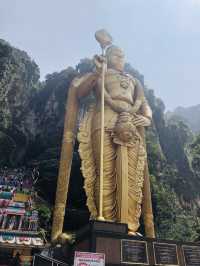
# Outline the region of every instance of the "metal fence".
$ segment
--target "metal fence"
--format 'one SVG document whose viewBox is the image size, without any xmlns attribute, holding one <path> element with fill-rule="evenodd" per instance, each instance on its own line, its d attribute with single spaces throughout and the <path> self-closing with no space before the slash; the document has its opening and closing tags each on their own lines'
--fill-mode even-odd
<svg viewBox="0 0 200 266">
<path fill-rule="evenodd" d="M 35 255 L 33 259 L 33 264 L 31 265 L 36 266 L 68 266 L 68 264 L 64 263 L 49 257 L 47 257 L 40 255 Z"/>
</svg>

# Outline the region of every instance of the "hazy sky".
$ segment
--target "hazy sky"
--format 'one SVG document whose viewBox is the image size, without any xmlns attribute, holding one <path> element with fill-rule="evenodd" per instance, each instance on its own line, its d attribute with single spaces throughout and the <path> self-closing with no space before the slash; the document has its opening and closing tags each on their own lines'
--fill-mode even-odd
<svg viewBox="0 0 200 266">
<path fill-rule="evenodd" d="M 0 37 L 8 41 L 16 47 L 25 50 L 36 62 L 40 68 L 42 79 L 48 73 L 61 70 L 69 66 L 75 66 L 81 58 L 92 57 L 94 53 L 99 53 L 100 49 L 94 37 L 94 33 L 97 29 L 106 28 L 112 35 L 116 44 L 124 49 L 127 61 L 144 75 L 146 85 L 155 90 L 155 94 L 164 100 L 167 110 L 180 105 L 185 106 L 200 104 L 200 0 L 70 0 L 0 0 Z"/>
</svg>

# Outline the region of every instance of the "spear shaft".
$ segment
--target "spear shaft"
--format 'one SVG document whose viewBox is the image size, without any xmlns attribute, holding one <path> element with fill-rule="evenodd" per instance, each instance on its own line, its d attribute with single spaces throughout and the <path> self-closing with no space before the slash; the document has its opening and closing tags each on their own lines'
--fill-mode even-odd
<svg viewBox="0 0 200 266">
<path fill-rule="evenodd" d="M 104 167 L 104 160 L 103 162 L 104 154 L 104 94 L 105 86 L 104 88 L 105 82 L 105 72 L 106 64 L 104 60 L 103 59 L 102 70 L 102 74 L 101 93 L 101 129 L 100 152 L 100 175 L 99 200 L 99 213 L 98 220 L 104 220 L 103 213 L 103 198 L 104 180 L 104 175 L 103 171 Z M 102 56 L 105 57 L 105 49 L 106 48 L 102 47 Z"/>
<path fill-rule="evenodd" d="M 99 42 L 102 49 L 102 54 L 103 58 L 102 67 L 101 86 L 101 126 L 100 145 L 100 168 L 99 187 L 99 215 L 97 219 L 100 220 L 105 220 L 103 216 L 103 200 L 104 180 L 104 132 L 104 106 L 105 78 L 106 64 L 105 57 L 105 53 L 106 47 L 107 47 L 112 44 L 112 37 L 106 30 L 102 29 L 95 33 L 95 37 L 98 42 Z"/>
</svg>

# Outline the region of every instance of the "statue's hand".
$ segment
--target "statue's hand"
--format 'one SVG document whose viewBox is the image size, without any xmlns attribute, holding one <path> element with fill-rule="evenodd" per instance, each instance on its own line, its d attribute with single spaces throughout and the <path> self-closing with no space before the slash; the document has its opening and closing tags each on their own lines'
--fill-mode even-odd
<svg viewBox="0 0 200 266">
<path fill-rule="evenodd" d="M 127 106 L 123 106 L 117 105 L 118 111 L 120 113 L 131 113 L 130 110 L 131 109 Z"/>
<path fill-rule="evenodd" d="M 110 97 L 110 95 L 107 95 L 109 94 L 105 92 L 105 100 L 108 105 L 116 112 L 120 114 L 125 112 L 126 113 L 130 113 L 130 109 L 129 106 L 123 105 L 121 105 Z"/>
<path fill-rule="evenodd" d="M 100 73 L 102 72 L 103 64 L 107 65 L 106 64 L 106 57 L 105 57 L 101 55 L 99 56 L 100 55 L 95 55 L 93 59 L 96 69 L 97 72 Z"/>
<path fill-rule="evenodd" d="M 135 115 L 133 121 L 133 122 L 136 127 L 139 126 L 145 127 L 146 126 L 150 126 L 151 122 L 152 121 L 148 118 L 141 115 Z"/>
</svg>

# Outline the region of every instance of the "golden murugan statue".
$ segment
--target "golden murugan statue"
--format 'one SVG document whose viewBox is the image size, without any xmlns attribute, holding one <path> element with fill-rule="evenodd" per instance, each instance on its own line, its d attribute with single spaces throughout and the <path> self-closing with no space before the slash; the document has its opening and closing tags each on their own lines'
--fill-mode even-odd
<svg viewBox="0 0 200 266">
<path fill-rule="evenodd" d="M 142 86 L 139 81 L 123 71 L 124 67 L 124 54 L 122 50 L 114 45 L 111 45 L 107 48 L 105 56 L 95 56 L 94 60 L 96 67 L 96 71 L 73 80 L 69 91 L 66 111 L 65 124 L 57 189 L 52 234 L 52 239 L 55 239 L 62 231 L 72 157 L 73 149 L 73 145 L 76 133 L 77 118 L 79 105 L 79 99 L 86 96 L 93 90 L 95 97 L 95 103 L 91 104 L 88 109 L 83 118 L 78 129 L 79 151 L 82 162 L 81 168 L 84 178 L 84 186 L 87 197 L 87 205 L 91 214 L 91 218 L 96 219 L 101 215 L 107 221 L 120 222 L 127 223 L 130 233 L 136 233 L 140 225 L 139 221 L 142 212 L 144 221 L 146 236 L 155 238 L 153 219 L 147 159 L 144 132 L 144 127 L 150 126 L 152 115 L 151 110 L 145 98 Z M 104 115 L 103 128 L 101 128 L 102 122 L 102 107 Z M 102 170 L 102 183 L 101 185 L 100 171 Z M 102 97 L 102 84 L 104 88 L 104 93 Z M 102 68 L 106 65 L 104 70 L 102 75 Z M 103 151 L 103 158 L 99 155 Z M 102 134 L 103 129 L 103 140 L 101 140 Z M 101 208 L 101 214 L 99 214 Z"/>
</svg>

